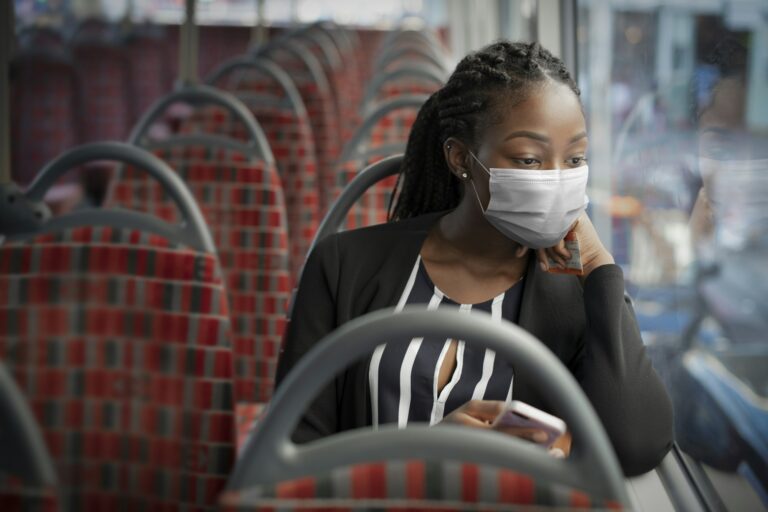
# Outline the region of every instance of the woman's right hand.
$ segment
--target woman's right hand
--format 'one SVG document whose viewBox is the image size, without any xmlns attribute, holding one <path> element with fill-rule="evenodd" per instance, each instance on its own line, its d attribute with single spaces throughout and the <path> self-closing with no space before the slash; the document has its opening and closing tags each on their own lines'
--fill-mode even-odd
<svg viewBox="0 0 768 512">
<path fill-rule="evenodd" d="M 443 418 L 442 424 L 454 424 L 477 428 L 490 429 L 527 440 L 545 447 L 548 436 L 543 430 L 539 429 L 512 427 L 493 428 L 492 423 L 505 409 L 507 404 L 503 401 L 483 400 L 471 400 L 456 409 Z M 566 454 L 559 447 L 552 447 L 549 451 L 553 456 L 562 457 Z"/>
</svg>

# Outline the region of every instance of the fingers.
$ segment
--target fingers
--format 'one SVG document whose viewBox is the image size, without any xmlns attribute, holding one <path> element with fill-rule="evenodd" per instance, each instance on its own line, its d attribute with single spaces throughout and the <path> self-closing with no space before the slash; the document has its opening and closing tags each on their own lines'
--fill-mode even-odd
<svg viewBox="0 0 768 512">
<path fill-rule="evenodd" d="M 571 254 L 565 246 L 564 241 L 560 241 L 557 245 L 549 248 L 537 250 L 537 258 L 540 268 L 544 271 L 549 271 L 550 267 L 552 263 L 561 269 L 565 269 L 571 257 Z"/>
<path fill-rule="evenodd" d="M 564 452 L 564 451 L 559 448 L 554 447 L 554 448 L 549 449 L 549 453 L 552 457 L 560 459 L 564 459 L 566 456 Z"/>
<path fill-rule="evenodd" d="M 549 437 L 546 432 L 540 429 L 516 427 L 499 427 L 494 429 L 502 433 L 524 439 L 533 443 L 538 444 L 545 445 L 549 439 Z"/>
<path fill-rule="evenodd" d="M 490 423 L 500 414 L 505 410 L 505 402 L 501 401 L 483 400 L 472 400 L 463 405 L 458 410 L 478 420 Z"/>
</svg>

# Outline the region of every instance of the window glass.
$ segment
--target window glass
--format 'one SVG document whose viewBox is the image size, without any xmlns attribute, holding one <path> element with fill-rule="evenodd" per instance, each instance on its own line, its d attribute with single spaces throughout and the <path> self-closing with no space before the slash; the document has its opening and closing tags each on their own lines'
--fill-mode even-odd
<svg viewBox="0 0 768 512">
<path fill-rule="evenodd" d="M 579 0 L 578 5 L 578 73 L 591 132 L 591 209 L 603 237 L 624 269 L 643 336 L 652 359 L 666 383 L 674 402 L 676 439 L 688 459 L 728 510 L 759 510 L 768 507 L 768 201 L 768 6 L 765 2 L 678 0 L 674 2 Z"/>
</svg>

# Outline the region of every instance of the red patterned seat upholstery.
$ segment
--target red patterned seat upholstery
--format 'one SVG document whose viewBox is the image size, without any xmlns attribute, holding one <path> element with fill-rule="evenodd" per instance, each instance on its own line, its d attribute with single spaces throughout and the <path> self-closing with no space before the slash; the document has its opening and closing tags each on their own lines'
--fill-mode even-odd
<svg viewBox="0 0 768 512">
<path fill-rule="evenodd" d="M 39 170 L 50 160 L 76 144 L 79 137 L 76 122 L 76 81 L 74 69 L 65 52 L 58 55 L 22 48 L 12 63 L 12 73 L 10 106 L 11 114 L 11 151 L 13 179 L 22 186 L 30 183 Z"/>
<path fill-rule="evenodd" d="M 126 50 L 130 65 L 131 87 L 130 94 L 133 101 L 134 116 L 132 123 L 136 122 L 138 115 L 149 110 L 152 104 L 172 88 L 171 71 L 168 66 L 170 55 L 168 37 L 160 27 L 134 27 L 134 32 L 128 36 Z"/>
<path fill-rule="evenodd" d="M 440 86 L 432 81 L 420 80 L 412 78 L 407 80 L 388 82 L 382 87 L 376 97 L 376 101 L 386 100 L 401 95 L 413 94 L 430 95 L 439 90 Z"/>
<path fill-rule="evenodd" d="M 356 156 L 339 164 L 331 192 L 331 197 L 334 201 L 352 179 L 363 169 L 369 165 L 391 155 L 404 152 L 411 127 L 418 112 L 414 107 L 394 109 L 383 116 L 372 128 L 368 136 L 367 143 L 357 149 Z M 350 210 L 347 220 L 347 230 L 386 222 L 388 209 L 396 178 L 392 176 L 377 183 L 366 191 L 362 197 Z"/>
<path fill-rule="evenodd" d="M 52 488 L 42 488 L 34 486 L 25 485 L 17 480 L 0 478 L 0 508 L 5 511 L 23 511 L 56 512 L 64 510 L 61 503 L 56 489 Z"/>
<path fill-rule="evenodd" d="M 251 161 L 244 155 L 233 150 L 218 148 L 214 145 L 194 146 L 179 145 L 154 152 L 178 172 L 197 201 L 214 238 L 224 275 L 231 311 L 235 360 L 235 394 L 237 402 L 267 402 L 271 396 L 278 352 L 285 327 L 285 319 L 291 286 L 285 205 L 280 180 L 275 169 L 262 161 Z M 145 174 L 126 169 L 116 184 L 112 198 L 113 202 L 131 209 L 151 213 L 167 220 L 176 220 L 176 209 L 154 180 L 148 179 Z"/>
<path fill-rule="evenodd" d="M 72 44 L 72 52 L 78 77 L 78 86 L 79 112 L 83 125 L 80 143 L 104 140 L 121 140 L 126 137 L 133 121 L 134 114 L 129 86 L 133 78 L 130 74 L 130 62 L 124 49 L 111 39 L 110 27 L 95 23 L 96 27 L 82 27 L 80 36 L 87 39 L 80 40 L 77 36 Z"/>
<path fill-rule="evenodd" d="M 306 108 L 314 139 L 318 163 L 320 187 L 320 210 L 322 215 L 330 205 L 328 191 L 332 185 L 336 161 L 340 152 L 339 128 L 334 96 L 329 83 L 317 58 L 300 45 L 289 43 L 293 49 L 280 46 L 270 53 L 270 57 L 291 76 L 301 96 Z"/>
<path fill-rule="evenodd" d="M 320 189 L 315 146 L 311 127 L 303 107 L 297 112 L 286 106 L 273 104 L 283 100 L 284 93 L 273 80 L 257 72 L 248 72 L 241 76 L 235 76 L 223 87 L 233 92 L 251 111 L 263 130 L 273 154 L 282 180 L 288 218 L 288 232 L 291 251 L 291 267 L 294 276 L 298 275 L 320 221 Z M 197 110 L 192 118 L 186 122 L 182 131 L 186 133 L 200 132 L 223 134 L 242 141 L 247 137 L 243 124 L 233 120 L 229 112 L 220 108 L 206 108 Z"/>
<path fill-rule="evenodd" d="M 432 461 L 413 460 L 381 463 L 368 463 L 340 468 L 329 472 L 267 486 L 261 486 L 241 492 L 226 491 L 221 497 L 222 510 L 234 512 L 278 510 L 346 511 L 351 510 L 425 511 L 506 510 L 529 506 L 536 510 L 559 509 L 602 509 L 621 510 L 620 506 L 614 502 L 593 499 L 585 493 L 561 485 L 538 482 L 526 475 L 506 469 L 452 461 Z"/>
<path fill-rule="evenodd" d="M 230 325 L 223 282 L 215 256 L 177 245 L 165 238 L 142 231 L 104 227 L 83 227 L 0 244 L 0 356 L 29 400 L 57 469 L 64 498 L 69 510 L 148 510 L 211 509 L 234 463 L 235 436 Z"/>
</svg>

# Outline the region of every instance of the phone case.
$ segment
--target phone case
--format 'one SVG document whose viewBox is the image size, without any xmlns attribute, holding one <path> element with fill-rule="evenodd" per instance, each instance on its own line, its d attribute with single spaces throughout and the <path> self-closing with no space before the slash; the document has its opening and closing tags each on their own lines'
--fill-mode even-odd
<svg viewBox="0 0 768 512">
<path fill-rule="evenodd" d="M 543 430 L 548 436 L 547 440 L 544 444 L 551 447 L 555 440 L 566 432 L 566 423 L 561 419 L 522 402 L 517 401 L 513 401 L 508 408 L 499 415 L 494 421 L 492 425 L 493 428 L 526 428 Z"/>
</svg>

